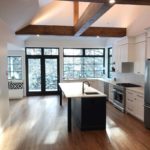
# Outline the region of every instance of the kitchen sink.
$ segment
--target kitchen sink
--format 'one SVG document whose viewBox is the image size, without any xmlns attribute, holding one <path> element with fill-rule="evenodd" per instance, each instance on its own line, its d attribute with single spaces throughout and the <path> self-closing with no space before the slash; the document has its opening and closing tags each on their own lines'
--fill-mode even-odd
<svg viewBox="0 0 150 150">
<path fill-rule="evenodd" d="M 90 95 L 100 94 L 97 92 L 85 92 L 85 94 Z"/>
</svg>

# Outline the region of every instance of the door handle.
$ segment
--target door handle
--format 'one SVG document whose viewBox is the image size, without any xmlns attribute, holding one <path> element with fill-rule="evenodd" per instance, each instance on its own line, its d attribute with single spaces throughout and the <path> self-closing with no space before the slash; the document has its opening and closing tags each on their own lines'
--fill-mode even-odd
<svg viewBox="0 0 150 150">
<path fill-rule="evenodd" d="M 143 107 L 150 108 L 150 106 L 143 105 L 145 106 Z"/>
</svg>

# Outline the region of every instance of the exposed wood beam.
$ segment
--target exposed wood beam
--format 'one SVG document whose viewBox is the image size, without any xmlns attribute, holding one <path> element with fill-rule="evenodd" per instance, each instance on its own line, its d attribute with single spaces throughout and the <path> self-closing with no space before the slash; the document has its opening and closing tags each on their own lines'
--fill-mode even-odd
<svg viewBox="0 0 150 150">
<path fill-rule="evenodd" d="M 108 37 L 121 37 L 126 36 L 126 28 L 116 28 L 102 27 L 91 27 L 87 29 L 81 36 L 93 36 Z"/>
<path fill-rule="evenodd" d="M 95 21 L 99 18 L 107 11 L 113 6 L 113 4 L 109 4 L 97 3 L 90 3 L 88 7 L 86 9 L 83 14 L 78 21 L 78 22 L 75 26 L 75 36 L 79 36 L 87 30 Z"/>
<path fill-rule="evenodd" d="M 57 35 L 72 36 L 74 33 L 74 28 L 70 26 L 55 26 L 39 25 L 29 25 L 20 30 L 15 33 L 18 35 L 20 34 L 29 35 L 27 34 L 32 35 L 37 35 L 35 34 L 44 35 Z"/>
<path fill-rule="evenodd" d="M 150 5 L 150 0 L 116 0 L 115 4 L 123 4 L 138 5 Z M 59 0 L 62 1 L 75 1 L 84 2 L 99 3 L 107 3 L 108 5 L 109 1 L 110 0 Z"/>
<path fill-rule="evenodd" d="M 38 35 L 36 34 L 45 35 L 50 35 L 67 36 L 74 36 L 74 27 L 72 26 L 53 26 L 37 25 L 29 25 L 16 32 L 16 35 Z M 99 27 L 92 27 L 88 29 L 80 36 L 93 36 L 110 37 L 121 37 L 126 36 L 126 29 L 124 28 L 115 28 Z"/>
<path fill-rule="evenodd" d="M 79 18 L 79 2 L 78 1 L 74 1 L 74 27 L 77 23 Z"/>
</svg>

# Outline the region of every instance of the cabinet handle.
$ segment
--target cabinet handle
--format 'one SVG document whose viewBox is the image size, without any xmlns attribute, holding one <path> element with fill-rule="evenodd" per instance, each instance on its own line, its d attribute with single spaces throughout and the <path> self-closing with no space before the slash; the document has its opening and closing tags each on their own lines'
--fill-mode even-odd
<svg viewBox="0 0 150 150">
<path fill-rule="evenodd" d="M 133 102 L 133 100 L 129 99 L 127 100 Z"/>
<path fill-rule="evenodd" d="M 150 108 L 149 106 L 143 105 L 145 106 L 143 107 Z"/>
<path fill-rule="evenodd" d="M 144 98 L 144 97 L 140 95 L 136 95 L 139 96 L 137 97 Z"/>
<path fill-rule="evenodd" d="M 127 93 L 132 94 L 134 93 L 132 93 L 127 91 Z"/>
</svg>

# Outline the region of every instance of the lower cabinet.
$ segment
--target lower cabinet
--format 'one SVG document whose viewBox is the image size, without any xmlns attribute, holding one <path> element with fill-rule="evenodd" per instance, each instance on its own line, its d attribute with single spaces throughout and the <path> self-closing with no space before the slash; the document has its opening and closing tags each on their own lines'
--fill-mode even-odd
<svg viewBox="0 0 150 150">
<path fill-rule="evenodd" d="M 137 92 L 130 90 L 126 90 L 126 112 L 129 113 L 142 121 L 144 121 L 144 94 L 139 92 Z"/>
<path fill-rule="evenodd" d="M 112 104 L 113 102 L 113 84 L 109 84 L 109 95 L 108 99 Z"/>
<path fill-rule="evenodd" d="M 106 97 L 91 97 L 89 98 L 73 98 L 72 101 L 72 112 L 74 120 L 78 127 L 82 130 L 96 130 L 105 129 L 106 127 Z"/>
</svg>

